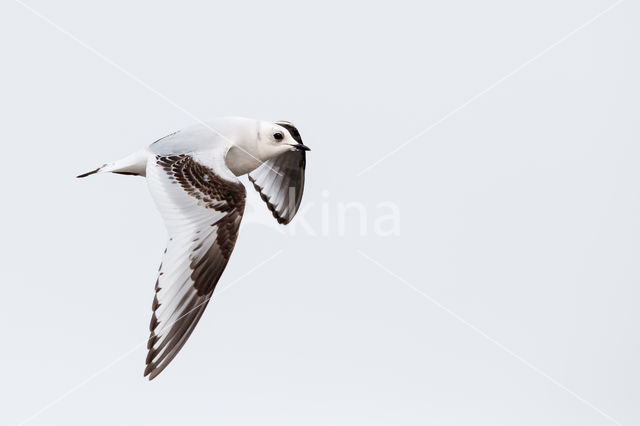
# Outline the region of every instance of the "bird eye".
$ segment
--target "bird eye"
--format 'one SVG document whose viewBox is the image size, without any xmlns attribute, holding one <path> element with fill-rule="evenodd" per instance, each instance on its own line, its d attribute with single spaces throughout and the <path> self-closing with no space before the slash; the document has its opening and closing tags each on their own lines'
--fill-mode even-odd
<svg viewBox="0 0 640 426">
<path fill-rule="evenodd" d="M 273 134 L 274 139 L 278 141 L 282 140 L 284 137 L 282 133 L 281 132 L 277 132 Z"/>
</svg>

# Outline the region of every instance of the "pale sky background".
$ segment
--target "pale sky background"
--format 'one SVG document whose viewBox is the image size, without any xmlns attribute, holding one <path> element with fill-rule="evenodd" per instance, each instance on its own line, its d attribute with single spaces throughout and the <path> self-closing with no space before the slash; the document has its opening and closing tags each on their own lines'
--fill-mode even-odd
<svg viewBox="0 0 640 426">
<path fill-rule="evenodd" d="M 474 97 L 615 3 L 602 0 L 368 2 L 23 1 L 31 7 L 174 102 L 174 106 L 13 0 L 0 3 L 0 114 L 2 118 L 2 295 L 1 302 L 0 424 L 59 425 L 569 425 L 640 425 L 640 288 L 640 150 L 638 124 L 640 109 L 640 4 L 624 1 L 479 97 Z M 308 156 L 304 219 L 319 231 L 325 216 L 328 232 L 282 232 L 259 223 L 272 219 L 260 203 L 245 224 L 218 293 L 183 351 L 156 381 L 143 380 L 145 349 L 137 344 L 147 340 L 155 276 L 167 235 L 142 179 L 107 174 L 80 181 L 73 176 L 123 156 L 195 121 L 229 114 L 295 122 L 312 151 Z M 400 235 L 380 237 L 372 229 L 384 201 L 399 207 Z M 358 202 L 367 210 L 367 235 L 361 236 L 356 215 L 348 216 L 346 236 L 337 233 L 338 205 Z M 359 177 L 359 172 L 435 122 L 440 124 Z"/>
</svg>

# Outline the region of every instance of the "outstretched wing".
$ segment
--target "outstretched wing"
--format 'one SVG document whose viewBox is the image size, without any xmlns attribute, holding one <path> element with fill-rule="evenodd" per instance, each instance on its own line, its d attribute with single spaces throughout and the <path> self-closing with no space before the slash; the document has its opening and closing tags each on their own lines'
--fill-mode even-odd
<svg viewBox="0 0 640 426">
<path fill-rule="evenodd" d="M 249 179 L 279 224 L 288 224 L 294 217 L 300 205 L 304 189 L 306 158 L 305 151 L 292 151 L 281 155 L 264 163 L 248 175 Z M 302 144 L 302 140 L 299 132 L 290 122 L 275 122 L 287 130 L 298 143 Z"/>
<path fill-rule="evenodd" d="M 234 248 L 242 215 L 244 211 L 246 190 L 240 182 L 232 182 L 221 177 L 211 169 L 199 163 L 189 155 L 156 156 L 147 167 L 147 178 L 151 192 L 168 229 L 170 238 L 162 260 L 156 284 L 156 292 L 152 306 L 153 314 L 151 320 L 145 374 L 151 380 L 163 371 L 183 346 L 195 327 L 203 313 Z"/>
</svg>

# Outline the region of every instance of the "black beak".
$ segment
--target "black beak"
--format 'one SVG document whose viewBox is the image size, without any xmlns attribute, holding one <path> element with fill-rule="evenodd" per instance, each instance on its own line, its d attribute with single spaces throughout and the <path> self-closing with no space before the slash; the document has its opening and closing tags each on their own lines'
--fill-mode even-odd
<svg viewBox="0 0 640 426">
<path fill-rule="evenodd" d="M 310 151 L 311 149 L 305 145 L 301 143 L 298 144 L 294 146 L 294 147 L 301 151 Z"/>
</svg>

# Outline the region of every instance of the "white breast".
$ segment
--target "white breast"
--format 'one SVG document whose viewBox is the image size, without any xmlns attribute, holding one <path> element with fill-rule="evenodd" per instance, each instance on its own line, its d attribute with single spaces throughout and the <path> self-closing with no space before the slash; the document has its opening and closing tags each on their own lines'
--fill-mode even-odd
<svg viewBox="0 0 640 426">
<path fill-rule="evenodd" d="M 226 155 L 226 166 L 233 172 L 235 176 L 240 176 L 252 172 L 263 163 L 256 156 L 252 155 L 246 150 L 240 147 L 232 146 L 228 151 Z"/>
</svg>

